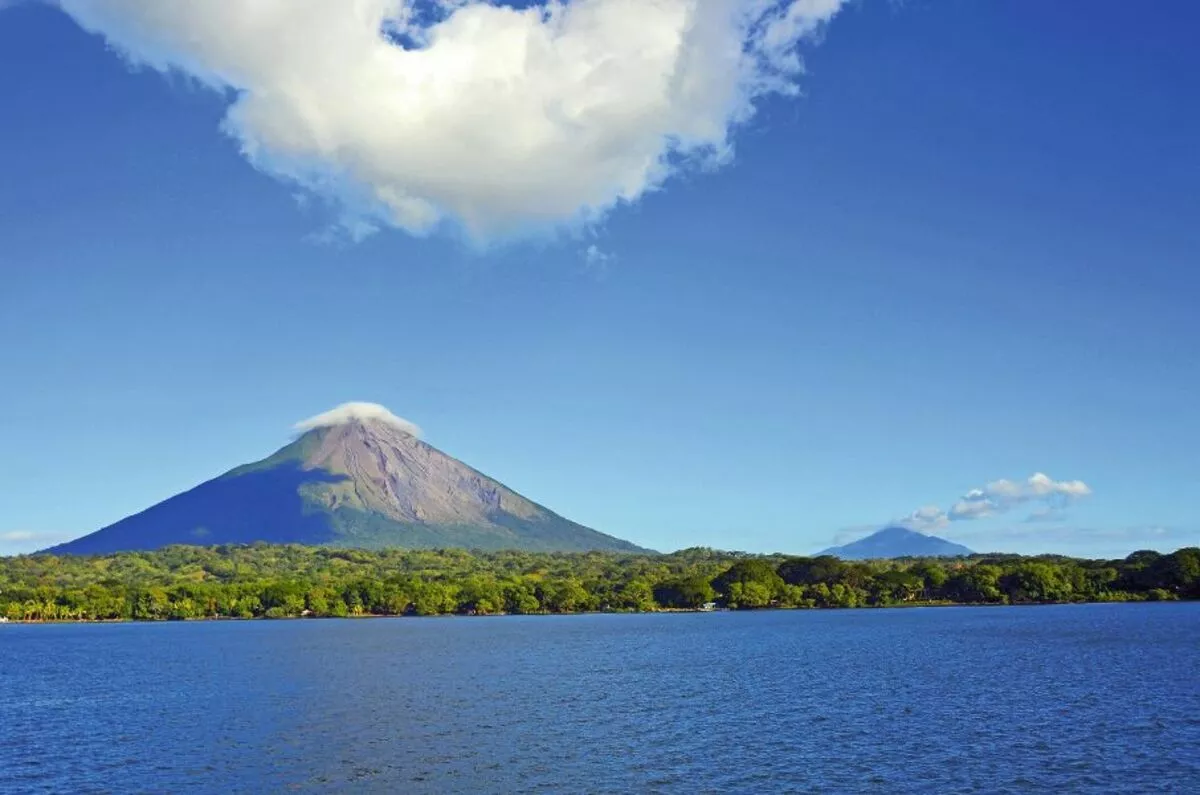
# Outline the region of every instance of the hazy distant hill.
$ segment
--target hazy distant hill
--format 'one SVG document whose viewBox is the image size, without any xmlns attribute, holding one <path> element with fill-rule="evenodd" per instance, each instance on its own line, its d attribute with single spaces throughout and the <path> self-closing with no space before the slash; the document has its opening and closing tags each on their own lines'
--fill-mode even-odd
<svg viewBox="0 0 1200 795">
<path fill-rule="evenodd" d="M 954 557 L 974 554 L 966 547 L 937 537 L 924 534 L 900 527 L 888 527 L 857 541 L 841 546 L 826 549 L 820 554 L 831 555 L 847 560 L 854 560 L 911 557 Z"/>
<path fill-rule="evenodd" d="M 612 550 L 641 551 L 637 546 L 567 520 L 415 437 L 405 426 L 370 416 L 356 416 L 307 432 L 266 459 L 236 469 L 94 533 L 47 550 L 57 554 L 85 554 L 156 548 L 171 544 L 215 544 L 255 542 L 318 544 L 371 548 L 400 547 L 454 547 L 556 551 Z"/>
</svg>

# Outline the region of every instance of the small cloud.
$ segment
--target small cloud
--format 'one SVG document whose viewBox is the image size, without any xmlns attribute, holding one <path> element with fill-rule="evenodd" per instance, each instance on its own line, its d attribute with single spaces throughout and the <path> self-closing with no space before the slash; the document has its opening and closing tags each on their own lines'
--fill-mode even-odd
<svg viewBox="0 0 1200 795">
<path fill-rule="evenodd" d="M 893 524 L 919 532 L 929 532 L 945 528 L 949 523 L 949 518 L 943 510 L 933 504 L 917 509 L 902 519 L 894 520 Z"/>
<path fill-rule="evenodd" d="M 1043 506 L 1030 512 L 1023 521 L 1027 524 L 1040 523 L 1049 523 L 1062 521 L 1065 517 L 1065 512 L 1059 508 L 1051 506 Z"/>
<path fill-rule="evenodd" d="M 1075 499 L 1091 495 L 1092 491 L 1088 485 L 1080 480 L 1066 481 L 1055 481 L 1043 473 L 1036 473 L 1028 479 L 1026 486 L 1028 493 L 1036 497 L 1055 496 L 1062 496 Z"/>
<path fill-rule="evenodd" d="M 380 224 L 366 217 L 348 214 L 341 214 L 339 218 L 322 229 L 311 233 L 305 236 L 306 242 L 318 245 L 324 245 L 336 247 L 359 243 L 377 233 L 380 229 Z"/>
<path fill-rule="evenodd" d="M 584 258 L 587 265 L 594 267 L 603 266 L 612 260 L 613 256 L 598 248 L 595 244 L 590 244 L 584 252 Z"/>
<path fill-rule="evenodd" d="M 292 429 L 301 433 L 315 429 L 345 424 L 356 421 L 376 421 L 385 423 L 415 437 L 421 437 L 422 430 L 415 424 L 390 412 L 387 408 L 379 404 L 366 402 L 346 402 L 328 411 L 296 423 Z"/>
<path fill-rule="evenodd" d="M 975 500 L 965 499 L 953 504 L 948 513 L 948 518 L 952 521 L 957 521 L 983 518 L 993 514 L 996 509 L 995 505 L 987 500 Z"/>
<path fill-rule="evenodd" d="M 616 256 L 601 249 L 596 244 L 592 244 L 580 252 L 584 263 L 584 270 L 601 279 L 608 274 L 611 264 L 616 260 Z"/>
</svg>

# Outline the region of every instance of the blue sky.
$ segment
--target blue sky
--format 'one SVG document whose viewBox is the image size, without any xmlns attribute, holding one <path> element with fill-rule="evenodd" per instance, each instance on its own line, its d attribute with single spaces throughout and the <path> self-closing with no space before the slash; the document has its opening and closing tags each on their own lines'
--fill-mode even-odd
<svg viewBox="0 0 1200 795">
<path fill-rule="evenodd" d="M 249 162 L 241 150 L 251 134 L 272 143 L 293 129 L 266 121 L 223 122 L 238 93 L 203 69 L 165 74 L 154 68 L 164 45 L 124 37 L 131 28 L 27 1 L 0 8 L 0 438 L 0 554 L 30 550 L 91 531 L 288 442 L 291 423 L 349 400 L 376 401 L 422 425 L 430 442 L 572 519 L 659 550 L 696 546 L 808 553 L 935 506 L 910 523 L 977 549 L 1110 556 L 1200 543 L 1195 497 L 1200 487 L 1200 270 L 1200 52 L 1193 46 L 1200 10 L 1193 2 L 1067 3 L 835 2 L 800 40 L 804 74 L 775 65 L 801 92 L 755 94 L 752 118 L 732 104 L 667 107 L 672 125 L 734 119 L 696 152 L 670 152 L 670 173 L 645 175 L 618 200 L 609 166 L 653 138 L 613 133 L 617 158 L 593 163 L 571 132 L 544 175 L 517 168 L 484 185 L 483 167 L 453 172 L 473 143 L 445 133 L 423 162 L 396 164 L 392 142 L 343 125 L 344 146 L 367 177 L 318 185 L 326 160 L 297 162 L 268 146 Z M 414 176 L 445 156 L 444 170 L 419 176 L 439 220 L 422 228 L 426 205 L 371 206 L 360 189 Z M 283 81 L 283 54 L 252 79 Z"/>
</svg>

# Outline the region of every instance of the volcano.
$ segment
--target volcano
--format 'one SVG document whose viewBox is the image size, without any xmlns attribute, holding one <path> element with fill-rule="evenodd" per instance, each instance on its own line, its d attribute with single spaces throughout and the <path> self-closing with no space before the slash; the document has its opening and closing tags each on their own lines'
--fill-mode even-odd
<svg viewBox="0 0 1200 795">
<path fill-rule="evenodd" d="M 210 545 L 267 542 L 366 548 L 466 548 L 486 550 L 511 549 L 537 551 L 646 551 L 630 543 L 571 522 L 421 440 L 418 428 L 376 404 L 347 404 L 296 426 L 304 432 L 294 441 L 263 460 L 244 465 L 91 534 L 46 550 L 53 554 L 103 554 L 117 551 L 153 549 L 174 544 Z"/>
<path fill-rule="evenodd" d="M 819 555 L 830 555 L 846 560 L 886 559 L 908 557 L 960 557 L 974 554 L 969 548 L 938 537 L 924 534 L 902 527 L 887 527 L 853 543 L 823 550 Z"/>
</svg>

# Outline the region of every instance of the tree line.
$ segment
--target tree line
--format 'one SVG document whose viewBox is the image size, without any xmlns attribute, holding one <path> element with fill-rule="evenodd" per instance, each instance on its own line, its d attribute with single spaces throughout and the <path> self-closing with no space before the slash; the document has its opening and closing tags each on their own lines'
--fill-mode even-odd
<svg viewBox="0 0 1200 795">
<path fill-rule="evenodd" d="M 23 556 L 0 558 L 0 615 L 15 621 L 96 620 L 158 620 L 471 614 L 516 614 L 643 611 L 721 607 L 736 609 L 878 607 L 911 604 L 1009 604 L 1200 599 L 1200 548 L 1187 548 L 1168 554 L 1140 550 L 1121 560 L 1087 560 L 1058 556 L 979 555 L 954 559 L 910 559 L 852 562 L 830 557 L 759 555 L 695 548 L 664 555 L 595 553 L 470 552 L 462 550 L 367 550 L 258 544 L 210 547 L 179 546 L 98 556 Z"/>
</svg>

